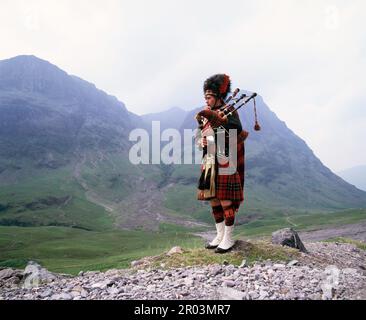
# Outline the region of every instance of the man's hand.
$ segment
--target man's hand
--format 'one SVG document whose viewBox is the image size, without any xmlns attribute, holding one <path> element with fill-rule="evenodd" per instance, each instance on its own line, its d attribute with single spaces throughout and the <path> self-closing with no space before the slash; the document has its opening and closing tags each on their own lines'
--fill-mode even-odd
<svg viewBox="0 0 366 320">
<path fill-rule="evenodd" d="M 196 113 L 195 118 L 197 121 L 201 121 L 202 119 L 202 118 L 198 113 L 197 115 Z"/>
<path fill-rule="evenodd" d="M 221 112 L 220 110 L 219 115 L 223 120 L 225 124 L 226 123 L 228 122 L 227 115 L 224 115 L 226 114 L 222 111 Z"/>
</svg>

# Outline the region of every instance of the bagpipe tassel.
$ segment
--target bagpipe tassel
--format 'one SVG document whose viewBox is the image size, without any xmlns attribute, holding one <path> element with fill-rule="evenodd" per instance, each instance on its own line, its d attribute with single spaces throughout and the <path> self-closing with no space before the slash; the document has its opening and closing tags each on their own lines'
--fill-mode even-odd
<svg viewBox="0 0 366 320">
<path fill-rule="evenodd" d="M 261 126 L 259 125 L 257 117 L 256 102 L 255 97 L 253 100 L 254 104 L 254 108 L 255 122 L 254 130 L 256 131 L 260 131 L 261 130 Z"/>
</svg>

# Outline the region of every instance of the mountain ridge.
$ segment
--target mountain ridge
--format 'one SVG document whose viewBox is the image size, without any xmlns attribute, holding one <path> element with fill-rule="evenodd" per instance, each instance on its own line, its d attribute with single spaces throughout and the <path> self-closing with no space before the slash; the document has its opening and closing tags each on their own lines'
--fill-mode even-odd
<svg viewBox="0 0 366 320">
<path fill-rule="evenodd" d="M 136 127 L 149 128 L 149 123 L 154 120 L 163 120 L 162 129 L 168 126 L 179 130 L 196 128 L 194 115 L 197 110 L 187 111 L 175 108 L 141 117 L 129 111 L 123 103 L 86 81 L 68 74 L 50 63 L 32 56 L 20 57 L 0 61 L 0 134 L 2 138 L 0 142 L 0 223 L 30 226 L 47 225 L 70 225 L 80 228 L 92 229 L 98 227 L 98 223 L 120 228 L 145 228 L 157 230 L 161 221 L 184 225 L 204 225 L 212 220 L 207 213 L 207 207 L 195 200 L 195 188 L 199 172 L 199 165 L 165 165 L 134 166 L 128 161 L 129 132 Z M 327 210 L 366 207 L 366 194 L 343 181 L 324 166 L 302 139 L 295 135 L 264 102 L 259 96 L 257 100 L 259 120 L 263 129 L 259 134 L 252 129 L 254 115 L 249 106 L 240 110 L 243 124 L 250 134 L 246 144 L 246 177 L 244 210 L 255 220 L 274 211 L 280 216 L 291 210 Z M 72 199 L 64 205 L 47 204 L 50 196 L 56 199 Z M 178 110 L 183 115 L 176 122 L 171 120 Z M 91 220 L 87 212 L 92 212 L 100 218 Z M 239 215 L 239 220 L 245 221 L 249 217 Z"/>
</svg>

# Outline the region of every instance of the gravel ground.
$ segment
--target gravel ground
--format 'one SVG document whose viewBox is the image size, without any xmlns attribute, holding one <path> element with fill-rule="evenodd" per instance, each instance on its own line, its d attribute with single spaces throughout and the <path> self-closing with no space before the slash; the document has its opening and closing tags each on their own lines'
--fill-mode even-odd
<svg viewBox="0 0 366 320">
<path fill-rule="evenodd" d="M 308 254 L 301 253 L 300 258 L 287 264 L 269 261 L 258 263 L 251 266 L 215 265 L 174 268 L 167 270 L 155 269 L 139 270 L 135 268 L 120 270 L 110 270 L 104 273 L 100 272 L 87 272 L 75 277 L 60 275 L 55 276 L 39 266 L 35 265 L 30 266 L 32 271 L 7 269 L 0 270 L 0 299 L 25 299 L 29 300 L 38 299 L 76 300 L 85 299 L 162 299 L 236 299 L 259 300 L 298 299 L 304 300 L 313 299 L 337 300 L 360 299 L 366 299 L 366 274 L 365 270 L 366 252 L 350 244 L 337 243 L 303 242 L 308 250 Z M 48 279 L 46 284 L 35 286 L 33 281 L 28 281 L 33 272 L 37 281 L 37 277 Z"/>
</svg>

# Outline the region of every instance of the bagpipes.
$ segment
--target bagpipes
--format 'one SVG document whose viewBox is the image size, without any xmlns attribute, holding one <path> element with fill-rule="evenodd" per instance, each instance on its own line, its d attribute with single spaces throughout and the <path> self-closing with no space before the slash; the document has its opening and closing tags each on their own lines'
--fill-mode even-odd
<svg viewBox="0 0 366 320">
<path fill-rule="evenodd" d="M 195 117 L 198 122 L 199 129 L 203 132 L 207 130 L 211 127 L 210 123 L 214 123 L 218 128 L 228 122 L 228 117 L 232 116 L 241 108 L 248 104 L 252 99 L 253 101 L 255 121 L 254 130 L 259 132 L 261 129 L 257 117 L 256 103 L 255 99 L 258 93 L 253 93 L 248 96 L 245 94 L 241 94 L 237 99 L 236 97 L 240 91 L 238 87 L 225 101 L 223 106 L 217 111 L 206 109 L 199 112 Z M 244 141 L 247 137 L 249 133 L 244 130 L 238 134 L 239 138 Z"/>
</svg>

